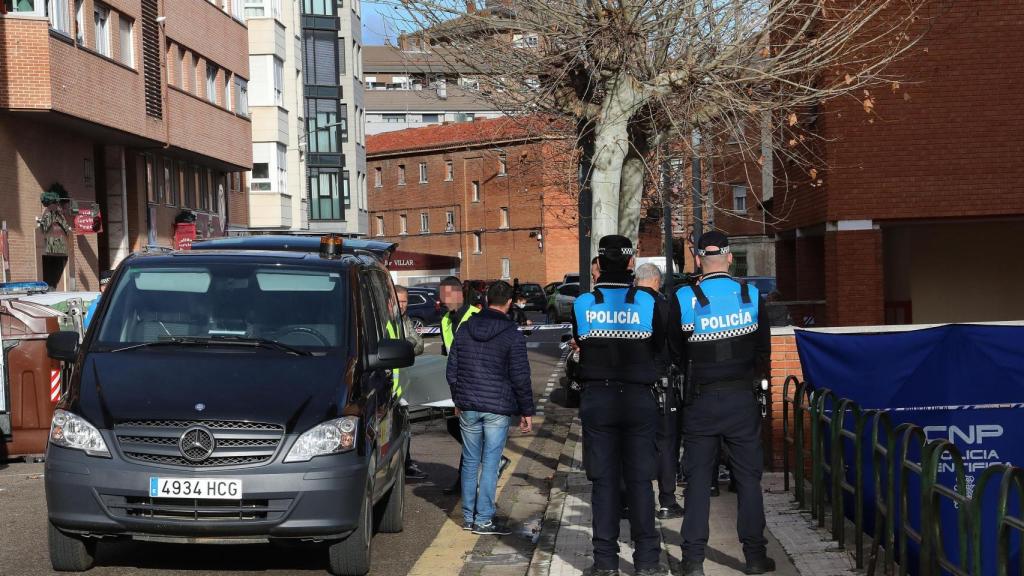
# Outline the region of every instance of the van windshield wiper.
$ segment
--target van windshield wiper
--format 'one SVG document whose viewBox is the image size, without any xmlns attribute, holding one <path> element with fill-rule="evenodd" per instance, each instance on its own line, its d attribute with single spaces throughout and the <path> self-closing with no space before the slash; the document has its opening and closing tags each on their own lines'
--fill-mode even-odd
<svg viewBox="0 0 1024 576">
<path fill-rule="evenodd" d="M 305 356 L 309 356 L 313 353 L 270 339 L 235 336 L 195 337 L 171 336 L 173 337 L 165 337 L 155 341 L 131 345 L 111 350 L 111 352 L 120 352 L 148 347 L 167 346 L 172 345 L 187 346 L 232 345 L 254 347 L 260 347 L 282 351 L 291 354 Z"/>
</svg>

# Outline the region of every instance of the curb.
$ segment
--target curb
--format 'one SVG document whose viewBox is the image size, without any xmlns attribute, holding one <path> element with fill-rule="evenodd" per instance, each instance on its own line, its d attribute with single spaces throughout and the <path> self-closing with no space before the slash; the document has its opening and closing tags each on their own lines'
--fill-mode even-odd
<svg viewBox="0 0 1024 576">
<path fill-rule="evenodd" d="M 559 463 L 552 481 L 547 504 L 541 526 L 540 535 L 528 568 L 526 574 L 530 576 L 549 576 L 552 560 L 554 555 L 557 536 L 563 513 L 565 499 L 567 494 L 567 486 L 576 447 L 579 440 L 574 439 L 580 437 L 580 425 L 579 418 L 575 417 L 569 427 L 559 459 Z"/>
</svg>

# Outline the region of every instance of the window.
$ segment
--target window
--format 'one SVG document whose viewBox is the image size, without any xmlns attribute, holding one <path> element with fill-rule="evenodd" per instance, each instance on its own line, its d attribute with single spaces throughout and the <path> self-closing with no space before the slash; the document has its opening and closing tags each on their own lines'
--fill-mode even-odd
<svg viewBox="0 0 1024 576">
<path fill-rule="evenodd" d="M 439 114 L 423 114 L 421 120 L 424 123 L 437 123 L 440 121 Z"/>
<path fill-rule="evenodd" d="M 224 70 L 223 77 L 223 91 L 222 106 L 229 111 L 233 101 L 231 97 L 231 92 L 230 88 L 232 84 L 232 75 L 228 70 Z"/>
<path fill-rule="evenodd" d="M 445 232 L 449 233 L 455 231 L 455 220 L 453 211 L 446 211 L 446 219 Z"/>
<path fill-rule="evenodd" d="M 249 117 L 248 102 L 248 94 L 247 81 L 235 74 L 233 81 L 234 112 L 239 115 Z"/>
<path fill-rule="evenodd" d="M 283 87 L 284 64 L 283 60 L 276 58 L 273 58 L 274 74 L 273 82 L 274 94 L 274 101 L 277 106 L 284 106 L 283 91 L 284 85 Z"/>
<path fill-rule="evenodd" d="M 335 31 L 321 30 L 303 30 L 304 68 L 304 81 L 305 85 L 330 86 L 337 86 L 339 82 L 337 59 L 338 38 Z"/>
<path fill-rule="evenodd" d="M 185 172 L 185 206 L 192 209 L 196 208 L 196 192 L 198 184 L 198 168 L 194 166 L 188 166 Z"/>
<path fill-rule="evenodd" d="M 408 234 L 407 215 L 401 214 L 399 217 L 400 229 L 399 233 L 402 235 Z"/>
<path fill-rule="evenodd" d="M 268 16 L 266 4 L 267 0 L 245 0 L 244 5 L 244 16 L 247 18 Z"/>
<path fill-rule="evenodd" d="M 287 147 L 283 144 L 277 144 L 276 148 L 277 164 L 277 179 L 278 191 L 281 193 L 286 193 L 288 189 L 287 184 Z"/>
<path fill-rule="evenodd" d="M 745 252 L 736 251 L 732 253 L 733 257 L 733 262 L 731 267 L 730 274 L 734 276 L 740 277 L 748 275 L 748 258 Z"/>
<path fill-rule="evenodd" d="M 539 40 L 537 34 L 513 34 L 513 46 L 516 48 L 536 48 L 539 44 Z"/>
<path fill-rule="evenodd" d="M 93 46 L 96 52 L 104 56 L 110 57 L 110 44 L 109 40 L 110 36 L 108 27 L 109 21 L 109 9 L 97 4 L 94 7 L 94 16 L 95 38 Z"/>
<path fill-rule="evenodd" d="M 398 165 L 398 185 L 406 185 L 406 172 L 405 165 Z"/>
<path fill-rule="evenodd" d="M 454 166 L 452 161 L 446 161 L 446 172 L 445 181 L 452 181 L 454 176 Z"/>
<path fill-rule="evenodd" d="M 303 0 L 302 14 L 315 15 L 334 16 L 334 10 L 335 0 Z"/>
<path fill-rule="evenodd" d="M 472 202 L 480 202 L 480 181 L 472 181 Z"/>
<path fill-rule="evenodd" d="M 335 168 L 309 168 L 309 192 L 310 220 L 340 220 L 344 218 L 343 212 L 342 195 L 339 170 Z"/>
<path fill-rule="evenodd" d="M 188 90 L 186 79 L 183 71 L 186 67 L 186 59 L 188 55 L 187 51 L 179 46 L 178 49 L 179 58 L 176 64 L 177 68 L 176 73 L 176 78 L 178 82 L 178 87 L 184 90 Z"/>
<path fill-rule="evenodd" d="M 747 187 L 744 185 L 732 185 L 733 210 L 738 213 L 747 213 Z"/>
<path fill-rule="evenodd" d="M 374 184 L 376 188 L 382 188 L 382 167 L 374 167 Z"/>
<path fill-rule="evenodd" d="M 329 99 L 306 99 L 306 119 L 308 150 L 315 153 L 334 153 L 339 152 L 339 104 L 337 100 Z"/>
<path fill-rule="evenodd" d="M 85 37 L 84 39 L 85 29 L 84 0 L 75 0 L 75 36 L 77 44 L 81 46 L 85 46 Z"/>
<path fill-rule="evenodd" d="M 429 216 L 427 212 L 422 212 L 420 215 L 420 233 L 423 234 L 429 233 Z"/>
<path fill-rule="evenodd" d="M 206 96 L 207 100 L 214 104 L 217 104 L 217 79 L 218 71 L 217 67 L 208 62 L 207 61 L 206 72 Z"/>
<path fill-rule="evenodd" d="M 269 163 L 263 162 L 253 163 L 252 176 L 252 180 L 264 180 L 269 179 Z"/>
<path fill-rule="evenodd" d="M 456 122 L 469 122 L 475 120 L 475 113 L 458 113 L 456 117 Z"/>
<path fill-rule="evenodd" d="M 167 160 L 167 167 L 170 172 L 170 184 L 168 204 L 182 206 L 183 199 L 181 185 L 181 172 L 180 163 Z"/>
<path fill-rule="evenodd" d="M 511 278 L 510 263 L 510 258 L 504 256 L 501 260 L 502 279 L 507 279 Z"/>
<path fill-rule="evenodd" d="M 503 176 L 507 175 L 507 154 L 500 154 L 498 158 L 498 175 Z"/>
<path fill-rule="evenodd" d="M 177 192 L 175 184 L 176 176 L 174 172 L 174 162 L 167 158 L 162 159 L 163 174 L 163 178 L 164 202 L 170 206 L 174 206 L 177 198 Z"/>
<path fill-rule="evenodd" d="M 338 66 L 339 78 L 344 76 L 346 72 L 345 47 L 345 38 L 339 38 L 337 43 L 338 51 L 337 58 L 338 62 Z"/>
<path fill-rule="evenodd" d="M 428 181 L 427 162 L 419 162 L 419 183 L 427 183 Z"/>
<path fill-rule="evenodd" d="M 386 123 L 406 123 L 406 114 L 393 114 L 383 113 L 382 116 L 382 121 Z"/>
<path fill-rule="evenodd" d="M 384 216 L 376 216 L 377 230 L 377 236 L 384 236 Z"/>
<path fill-rule="evenodd" d="M 509 228 L 509 207 L 500 207 L 500 228 L 505 229 Z"/>
<path fill-rule="evenodd" d="M 51 28 L 65 35 L 70 35 L 70 25 L 68 17 L 68 0 L 48 0 L 47 7 Z M 39 3 L 41 0 L 37 0 Z"/>
<path fill-rule="evenodd" d="M 475 254 L 482 254 L 482 233 L 478 232 L 473 232 L 473 245 Z"/>
<path fill-rule="evenodd" d="M 133 20 L 119 13 L 119 29 L 120 51 L 120 62 L 130 67 L 134 67 Z"/>
</svg>

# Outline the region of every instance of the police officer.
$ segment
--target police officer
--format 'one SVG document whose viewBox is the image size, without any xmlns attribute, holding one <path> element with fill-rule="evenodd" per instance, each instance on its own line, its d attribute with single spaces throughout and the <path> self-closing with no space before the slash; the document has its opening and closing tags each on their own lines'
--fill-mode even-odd
<svg viewBox="0 0 1024 576">
<path fill-rule="evenodd" d="M 685 498 L 687 511 L 682 528 L 683 576 L 703 576 L 703 563 L 709 532 L 710 485 L 715 474 L 720 439 L 727 445 L 738 494 L 738 514 L 737 531 L 746 558 L 745 574 L 761 574 L 775 570 L 775 562 L 766 554 L 765 519 L 760 482 L 763 468 L 763 454 L 761 440 L 761 416 L 755 384 L 767 376 L 770 354 L 770 330 L 765 318 L 763 302 L 755 286 L 733 279 L 728 273 L 732 258 L 727 237 L 719 231 L 704 233 L 697 245 L 697 262 L 704 272 L 697 283 L 679 288 L 673 303 L 673 313 L 680 325 L 687 358 L 687 388 L 684 409 L 684 474 L 687 480 Z"/>
<path fill-rule="evenodd" d="M 572 318 L 574 336 L 580 348 L 580 368 L 583 390 L 579 412 L 583 426 L 584 466 L 593 485 L 592 503 L 593 517 L 594 576 L 618 575 L 618 541 L 621 504 L 620 481 L 624 475 L 632 538 L 635 546 L 633 561 L 637 575 L 650 576 L 664 573 L 659 565 L 660 538 L 655 526 L 652 485 L 656 468 L 655 438 L 658 421 L 658 406 L 654 386 L 658 378 L 654 359 L 665 344 L 666 328 L 657 299 L 649 293 L 631 285 L 634 250 L 629 239 L 622 236 L 604 236 L 599 245 L 600 280 L 591 293 L 582 294 L 575 302 Z"/>
<path fill-rule="evenodd" d="M 478 307 L 466 302 L 466 290 L 462 282 L 456 276 L 450 276 L 443 279 L 439 286 L 439 297 L 446 310 L 441 320 L 442 352 L 446 357 L 454 340 L 456 332 L 464 322 L 480 311 Z M 445 420 L 448 434 L 461 445 L 462 441 L 461 430 L 458 417 L 450 417 Z M 446 495 L 459 494 L 461 490 L 461 459 L 460 457 L 459 475 L 451 486 L 442 490 Z"/>
</svg>

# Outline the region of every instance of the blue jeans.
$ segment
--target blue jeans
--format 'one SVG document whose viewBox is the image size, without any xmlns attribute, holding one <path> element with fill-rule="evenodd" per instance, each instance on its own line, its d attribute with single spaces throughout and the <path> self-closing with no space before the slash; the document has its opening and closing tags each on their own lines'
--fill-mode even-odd
<svg viewBox="0 0 1024 576">
<path fill-rule="evenodd" d="M 510 424 L 510 416 L 484 412 L 470 411 L 462 411 L 460 417 L 460 425 L 463 441 L 461 482 L 462 488 L 462 505 L 465 524 L 486 524 L 492 520 L 495 510 L 495 494 L 500 460 L 506 441 Z"/>
</svg>

